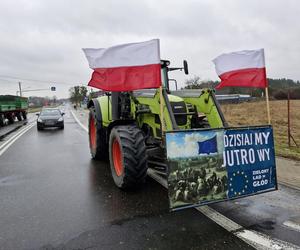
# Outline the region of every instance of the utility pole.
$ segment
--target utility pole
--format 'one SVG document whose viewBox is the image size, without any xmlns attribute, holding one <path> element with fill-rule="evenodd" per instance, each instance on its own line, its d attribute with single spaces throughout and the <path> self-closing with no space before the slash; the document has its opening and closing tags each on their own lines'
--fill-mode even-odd
<svg viewBox="0 0 300 250">
<path fill-rule="evenodd" d="M 20 96 L 22 96 L 21 82 L 17 82 L 19 83 L 19 88 Z"/>
</svg>

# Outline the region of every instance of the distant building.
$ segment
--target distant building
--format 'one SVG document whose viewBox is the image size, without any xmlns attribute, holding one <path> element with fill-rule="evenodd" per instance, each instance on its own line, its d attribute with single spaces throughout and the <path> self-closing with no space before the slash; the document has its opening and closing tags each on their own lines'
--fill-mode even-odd
<svg viewBox="0 0 300 250">
<path fill-rule="evenodd" d="M 252 100 L 254 98 L 249 95 L 245 94 L 225 94 L 221 95 L 216 95 L 216 99 L 217 99 L 219 103 L 238 103 Z"/>
</svg>

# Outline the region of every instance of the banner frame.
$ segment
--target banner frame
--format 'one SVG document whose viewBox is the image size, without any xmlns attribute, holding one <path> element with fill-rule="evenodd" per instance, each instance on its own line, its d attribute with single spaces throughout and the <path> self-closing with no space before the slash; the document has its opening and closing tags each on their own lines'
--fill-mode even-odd
<svg viewBox="0 0 300 250">
<path fill-rule="evenodd" d="M 256 195 L 270 192 L 279 190 L 278 189 L 277 171 L 276 170 L 275 179 L 275 184 L 274 188 L 270 188 L 265 190 L 258 191 L 254 193 L 239 196 L 220 200 L 210 201 L 206 202 L 203 204 L 198 204 L 200 203 L 195 204 L 185 205 L 179 206 L 175 208 L 171 208 L 171 203 L 169 198 L 168 197 L 169 209 L 171 211 L 177 211 L 185 209 L 190 208 L 198 207 L 223 202 L 230 201 L 238 199 L 252 196 Z M 236 127 L 232 126 L 215 128 L 199 128 L 183 130 L 175 130 L 165 131 L 165 134 L 172 133 L 183 133 L 188 132 L 205 131 L 220 130 L 241 129 L 248 130 L 262 128 L 271 128 L 274 132 L 272 124 L 264 124 L 266 125 L 245 126 L 240 126 Z M 169 161 L 167 158 L 167 163 L 168 167 L 167 172 L 167 183 L 169 184 L 168 182 L 168 178 L 170 174 Z M 275 143 L 274 138 L 273 136 L 274 149 L 274 153 L 275 171 L 276 169 L 276 164 Z M 166 150 L 167 152 L 167 148 L 166 141 L 165 139 L 165 144 Z"/>
</svg>

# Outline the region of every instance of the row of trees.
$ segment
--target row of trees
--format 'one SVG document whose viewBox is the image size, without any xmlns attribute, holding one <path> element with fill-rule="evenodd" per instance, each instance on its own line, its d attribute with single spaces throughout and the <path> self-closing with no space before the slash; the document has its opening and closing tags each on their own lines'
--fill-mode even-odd
<svg viewBox="0 0 300 250">
<path fill-rule="evenodd" d="M 49 96 L 43 97 L 31 96 L 28 98 L 29 106 L 32 107 L 40 107 L 44 106 L 53 105 L 59 104 L 63 102 L 63 100 L 59 99 L 54 95 L 53 97 L 47 97 Z"/>
<path fill-rule="evenodd" d="M 300 99 L 300 81 L 296 81 L 289 79 L 284 78 L 276 79 L 268 78 L 269 88 L 269 95 L 275 99 L 286 99 L 288 91 L 290 91 L 290 95 L 291 99 Z M 248 94 L 254 97 L 261 97 L 265 91 L 263 89 L 253 88 L 229 87 L 227 87 L 216 91 L 217 94 Z M 201 80 L 200 76 L 195 76 L 185 81 L 185 89 L 213 88 L 214 88 L 221 82 L 217 81 L 205 80 Z"/>
<path fill-rule="evenodd" d="M 80 106 L 82 102 L 84 102 L 97 97 L 104 94 L 104 92 L 102 91 L 93 91 L 89 92 L 86 86 L 74 86 L 69 89 L 70 97 L 70 101 L 76 105 L 76 107 Z"/>
<path fill-rule="evenodd" d="M 268 78 L 269 88 L 269 92 L 270 96 L 276 99 L 286 99 L 288 91 L 290 91 L 290 99 L 300 99 L 300 81 L 292 81 L 294 80 L 284 78 L 280 79 L 276 79 Z M 90 99 L 96 97 L 102 93 L 98 92 L 90 92 L 88 95 L 88 90 L 86 86 L 75 86 L 69 89 L 70 94 L 70 98 L 71 102 L 77 106 L 81 104 L 85 99 Z M 263 89 L 253 88 L 227 87 L 216 91 L 217 94 L 248 94 L 254 97 L 261 97 L 265 91 Z M 218 81 L 206 80 L 202 80 L 199 76 L 195 76 L 186 80 L 184 89 L 214 88 L 221 82 Z"/>
<path fill-rule="evenodd" d="M 69 89 L 70 95 L 70 101 L 76 105 L 76 107 L 81 105 L 81 101 L 82 103 L 87 97 L 87 95 L 88 91 L 86 86 L 74 86 Z"/>
</svg>

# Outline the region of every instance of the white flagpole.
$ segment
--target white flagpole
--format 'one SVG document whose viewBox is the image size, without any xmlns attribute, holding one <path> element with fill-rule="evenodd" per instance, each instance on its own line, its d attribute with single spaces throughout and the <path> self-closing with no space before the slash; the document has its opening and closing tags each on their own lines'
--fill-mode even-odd
<svg viewBox="0 0 300 250">
<path fill-rule="evenodd" d="M 268 87 L 266 87 L 265 90 L 266 99 L 267 111 L 268 124 L 271 125 L 271 118 L 270 113 L 269 98 Z"/>
<path fill-rule="evenodd" d="M 265 90 L 266 101 L 267 109 L 267 114 L 268 124 L 271 125 L 270 107 L 269 102 L 268 84 L 267 80 L 266 69 L 265 72 L 266 85 Z M 264 49 L 262 50 L 263 56 L 263 62 L 265 67 L 266 67 L 265 64 L 265 60 Z"/>
</svg>

